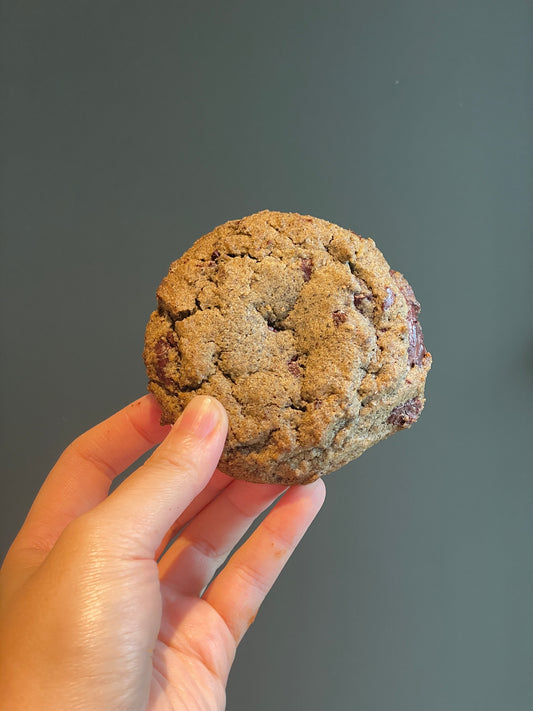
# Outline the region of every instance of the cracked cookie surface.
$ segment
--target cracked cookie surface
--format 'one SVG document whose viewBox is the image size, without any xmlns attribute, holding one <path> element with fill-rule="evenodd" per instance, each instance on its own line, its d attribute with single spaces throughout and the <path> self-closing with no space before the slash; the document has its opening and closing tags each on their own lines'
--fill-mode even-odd
<svg viewBox="0 0 533 711">
<path fill-rule="evenodd" d="M 345 465 L 378 441 L 415 423 L 424 405 L 424 385 L 432 359 L 425 349 L 418 316 L 421 309 L 407 280 L 391 268 L 373 242 L 327 221 L 297 214 L 266 211 L 225 223 L 200 239 L 172 266 L 157 291 L 158 308 L 151 316 L 146 330 L 144 356 L 150 388 L 162 407 L 162 423 L 174 422 L 194 394 L 208 394 L 219 398 L 229 414 L 229 434 L 219 467 L 227 474 L 251 481 L 290 484 L 306 483 Z"/>
</svg>

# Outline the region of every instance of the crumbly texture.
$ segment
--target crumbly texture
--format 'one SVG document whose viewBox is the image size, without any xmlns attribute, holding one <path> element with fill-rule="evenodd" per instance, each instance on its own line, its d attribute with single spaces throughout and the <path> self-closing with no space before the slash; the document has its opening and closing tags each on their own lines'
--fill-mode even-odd
<svg viewBox="0 0 533 711">
<path fill-rule="evenodd" d="M 418 318 L 420 307 L 409 284 L 399 272 L 392 271 L 373 241 L 326 221 L 296 214 L 265 211 L 221 225 L 200 239 L 173 265 L 157 290 L 158 308 L 151 316 L 146 331 L 144 355 L 150 389 L 162 406 L 162 423 L 173 423 L 193 396 L 206 393 L 219 399 L 228 411 L 229 433 L 219 467 L 230 476 L 251 481 L 291 484 L 306 483 L 335 470 L 361 455 L 367 448 L 416 421 L 424 405 L 424 387 L 432 356 L 425 350 Z"/>
</svg>

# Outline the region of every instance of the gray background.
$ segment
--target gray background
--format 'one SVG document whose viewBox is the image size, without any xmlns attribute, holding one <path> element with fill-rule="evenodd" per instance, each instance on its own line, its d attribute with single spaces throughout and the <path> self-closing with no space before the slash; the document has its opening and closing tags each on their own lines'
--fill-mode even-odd
<svg viewBox="0 0 533 711">
<path fill-rule="evenodd" d="M 532 539 L 531 400 L 533 386 L 531 309 L 532 155 L 531 32 L 528 2 L 479 0 L 350 2 L 75 2 L 54 0 L 50 2 L 1 2 L 2 425 L 1 542 L 4 553 L 55 456 L 74 436 L 144 392 L 145 378 L 141 355 L 145 323 L 155 303 L 154 292 L 170 261 L 216 224 L 266 208 L 311 213 L 375 238 L 391 265 L 407 275 L 423 305 L 422 324 L 435 363 L 428 382 L 426 410 L 417 426 L 384 442 L 327 480 L 327 504 L 270 596 L 240 649 L 229 683 L 228 709 L 339 709 L 413 711 L 525 710 L 533 707 Z"/>
</svg>

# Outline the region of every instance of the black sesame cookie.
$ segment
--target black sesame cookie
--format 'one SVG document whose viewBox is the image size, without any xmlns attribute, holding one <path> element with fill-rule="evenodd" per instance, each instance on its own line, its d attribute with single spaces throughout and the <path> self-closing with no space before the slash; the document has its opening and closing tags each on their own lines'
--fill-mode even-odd
<svg viewBox="0 0 533 711">
<path fill-rule="evenodd" d="M 162 406 L 162 423 L 173 423 L 193 396 L 206 393 L 221 400 L 229 415 L 229 434 L 219 467 L 234 477 L 252 481 L 291 484 L 306 483 L 332 471 L 361 455 L 368 447 L 417 421 L 424 404 L 424 387 L 432 356 L 425 350 L 418 318 L 420 307 L 409 284 L 399 272 L 392 271 L 374 242 L 326 221 L 296 214 L 265 211 L 221 225 L 200 239 L 173 265 L 157 290 L 158 308 L 151 316 L 146 331 L 144 355 L 150 389 Z"/>
</svg>

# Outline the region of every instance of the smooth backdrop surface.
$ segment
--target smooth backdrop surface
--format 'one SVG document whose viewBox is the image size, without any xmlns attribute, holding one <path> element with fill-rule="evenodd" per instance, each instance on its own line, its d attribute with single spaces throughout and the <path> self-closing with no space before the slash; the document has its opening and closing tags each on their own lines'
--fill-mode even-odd
<svg viewBox="0 0 533 711">
<path fill-rule="evenodd" d="M 266 208 L 315 214 L 374 238 L 393 267 L 405 273 L 422 304 L 422 325 L 435 364 L 428 381 L 426 410 L 417 426 L 384 442 L 327 480 L 328 503 L 273 591 L 241 647 L 229 684 L 227 708 L 236 711 L 355 709 L 359 711 L 524 711 L 533 707 L 531 402 L 533 389 L 532 282 L 532 57 L 530 4 L 525 1 L 474 0 L 202 2 L 51 1 L 47 2 L 1 2 L 1 308 L 1 549 L 4 554 L 50 466 L 70 439 L 146 390 L 141 355 L 145 323 L 155 303 L 155 288 L 171 263 L 198 237 L 219 223 Z"/>
</svg>

